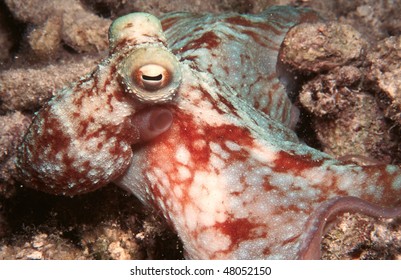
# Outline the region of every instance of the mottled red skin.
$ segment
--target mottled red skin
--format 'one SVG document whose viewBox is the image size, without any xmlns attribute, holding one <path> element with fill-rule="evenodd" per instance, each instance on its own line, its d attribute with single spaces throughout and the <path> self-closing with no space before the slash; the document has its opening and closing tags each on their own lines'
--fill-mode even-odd
<svg viewBox="0 0 401 280">
<path fill-rule="evenodd" d="M 232 108 L 218 106 L 216 102 L 207 113 L 209 120 L 199 124 L 196 119 L 205 119 L 202 113 L 193 113 L 194 100 L 191 96 L 195 90 L 187 91 L 183 87 L 178 107 L 171 107 L 174 117 L 172 128 L 150 145 L 134 150 L 133 162 L 126 174 L 115 182 L 130 190 L 147 203 L 160 210 L 176 230 L 183 241 L 187 257 L 204 259 L 247 258 L 311 258 L 315 259 L 320 257 L 320 240 L 325 224 L 337 215 L 346 211 L 359 212 L 374 216 L 393 217 L 401 215 L 400 200 L 400 190 L 392 187 L 400 175 L 400 170 L 390 174 L 385 165 L 360 167 L 352 164 L 345 165 L 332 159 L 326 155 L 305 147 L 301 144 L 281 144 L 279 138 L 271 137 L 269 146 L 253 127 L 240 122 L 231 123 Z M 230 242 L 224 249 L 216 250 L 211 249 L 213 242 L 217 242 L 220 236 L 229 236 Z M 198 205 L 199 200 L 210 200 L 222 210 L 209 212 Z M 222 221 L 216 221 L 212 224 L 203 225 L 202 211 L 209 217 L 219 216 L 222 212 L 226 218 Z M 262 168 L 268 169 L 270 173 L 262 175 L 260 182 L 251 181 L 255 171 Z M 191 157 L 187 163 L 177 159 L 178 149 L 185 149 Z M 254 205 L 269 205 L 261 217 Z M 221 189 L 223 200 L 214 200 L 215 194 L 209 192 Z M 205 247 L 202 235 L 213 232 Z M 240 209 L 229 205 L 237 199 L 241 200 Z M 228 141 L 237 145 L 241 150 L 230 149 L 227 145 Z M 239 247 L 255 242 L 246 253 Z M 227 170 L 236 165 L 243 166 L 232 173 L 228 174 Z M 288 185 L 276 181 L 282 176 L 287 176 Z M 219 125 L 212 125 L 215 118 L 221 118 L 223 123 Z M 212 151 L 211 144 L 221 147 L 221 152 Z M 186 216 L 186 208 L 195 208 L 192 215 Z M 280 220 L 279 224 L 271 226 L 273 216 Z M 208 100 L 211 96 L 195 94 L 202 100 Z M 396 208 L 381 208 L 367 201 Z M 269 196 L 274 196 L 275 206 L 269 204 Z M 188 170 L 189 176 L 182 176 L 182 168 Z M 321 174 L 324 178 L 315 182 L 316 174 Z M 317 192 L 314 196 L 303 195 L 304 192 Z M 245 217 L 240 217 L 241 210 L 250 213 Z M 197 226 L 193 228 L 190 224 L 197 219 Z M 264 150 L 254 143 L 264 143 Z M 220 163 L 214 163 L 213 157 L 219 158 Z M 209 180 L 206 176 L 213 176 L 217 181 Z M 261 159 L 251 153 L 256 152 L 261 155 Z M 273 156 L 274 160 L 263 160 L 264 154 L 266 159 Z M 376 190 L 369 190 L 372 185 L 376 185 Z M 233 183 L 241 184 L 241 188 L 237 188 Z M 278 132 L 271 128 L 271 135 Z M 286 232 L 286 225 L 293 227 Z M 145 193 L 142 185 L 148 185 Z M 260 239 L 268 241 L 259 244 Z M 207 91 L 198 89 L 200 94 Z M 197 174 L 205 177 L 198 179 Z M 185 100 L 191 100 L 189 105 Z M 211 205 L 207 208 L 217 208 Z M 229 179 L 225 184 L 224 178 Z M 136 174 L 133 180 L 132 173 Z"/>
<path fill-rule="evenodd" d="M 107 149 L 113 159 L 123 159 L 123 163 L 111 175 L 102 177 L 95 183 L 87 175 L 90 169 L 90 158 L 86 159 L 82 164 L 82 169 L 77 169 L 72 166 L 73 158 L 68 154 L 72 144 L 73 139 L 62 130 L 62 125 L 59 119 L 53 116 L 51 112 L 51 105 L 47 105 L 39 112 L 31 126 L 28 133 L 25 137 L 24 144 L 20 149 L 19 154 L 18 165 L 22 171 L 22 178 L 29 186 L 34 187 L 46 192 L 57 194 L 62 192 L 71 196 L 76 193 L 75 188 L 71 191 L 65 188 L 71 181 L 75 181 L 87 186 L 84 192 L 92 191 L 120 176 L 127 167 L 132 156 L 131 149 L 123 150 L 120 145 L 115 145 Z M 80 119 L 77 135 L 83 141 L 88 141 L 92 138 L 101 133 L 105 133 L 105 142 L 110 141 L 110 138 L 116 137 L 118 142 L 126 143 L 127 146 L 138 141 L 139 137 L 139 133 L 135 131 L 131 119 L 128 118 L 121 124 L 113 126 L 100 126 L 92 131 L 88 132 L 88 124 L 96 122 L 93 117 L 82 119 L 80 112 L 80 99 L 76 99 L 72 103 L 77 106 L 77 111 L 73 113 L 74 118 Z M 36 166 L 42 162 L 46 152 L 46 162 L 50 164 L 61 165 L 66 166 L 62 172 L 57 174 L 40 172 Z M 115 92 L 108 98 L 123 98 L 122 92 Z M 103 149 L 104 143 L 99 142 L 96 147 L 100 151 Z M 46 132 L 40 133 L 40 126 L 45 127 Z M 113 112 L 112 105 L 108 109 L 109 113 Z M 56 158 L 58 154 L 62 155 L 60 159 Z M 92 95 L 92 90 L 87 92 Z M 53 102 L 57 102 L 57 97 Z M 48 149 L 49 153 L 44 151 Z"/>
<path fill-rule="evenodd" d="M 163 21 L 173 51 L 191 68 L 183 70 L 192 78 L 184 76 L 185 86 L 181 87 L 176 102 L 179 106 L 170 108 L 174 114 L 174 122 L 170 130 L 161 136 L 151 145 L 135 149 L 132 166 L 116 183 L 134 192 L 145 202 L 160 210 L 178 233 L 183 242 L 187 257 L 204 259 L 235 258 L 318 258 L 320 254 L 320 239 L 326 221 L 345 211 L 358 211 L 364 213 L 389 217 L 400 215 L 400 190 L 391 187 L 398 183 L 399 169 L 390 175 L 386 166 L 369 166 L 364 167 L 338 162 L 326 155 L 306 147 L 298 142 L 295 135 L 284 127 L 279 126 L 274 119 L 261 115 L 264 120 L 256 120 L 253 126 L 244 115 L 251 114 L 255 117 L 258 113 L 249 108 L 238 108 L 236 97 L 243 97 L 239 84 L 232 83 L 230 79 L 238 69 L 229 66 L 230 62 L 220 58 L 221 72 L 215 73 L 216 69 L 210 64 L 203 69 L 199 66 L 206 58 L 200 50 L 205 49 L 213 59 L 226 48 L 224 35 L 208 29 L 207 24 L 192 30 L 188 25 L 193 18 L 186 13 L 166 17 Z M 288 104 L 280 97 L 281 85 L 274 82 L 275 72 L 261 79 L 268 79 L 273 85 L 267 94 L 275 94 L 266 108 L 271 108 L 272 104 Z M 254 27 L 249 20 L 242 19 L 238 16 L 228 17 L 224 21 L 240 25 L 231 27 L 233 31 L 247 25 Z M 202 225 L 202 210 L 209 217 L 219 216 L 223 212 L 227 219 L 208 225 Z M 211 201 L 210 209 L 220 206 L 223 210 L 212 212 L 193 205 L 203 198 Z M 252 172 L 266 167 L 271 173 L 261 176 L 259 184 L 252 181 Z M 224 184 L 225 170 L 234 166 L 242 166 L 228 178 L 232 181 Z M 184 163 L 175 157 L 184 148 L 192 160 Z M 222 186 L 225 190 L 222 201 L 214 201 L 215 195 L 211 192 Z M 250 105 L 264 112 L 259 97 L 250 100 Z M 272 112 L 271 117 L 278 119 L 288 125 L 288 114 L 276 115 Z M 224 238 L 230 239 L 219 249 L 214 249 L 213 244 Z M 257 214 L 253 207 L 265 202 L 267 209 Z M 249 32 L 245 32 L 258 44 L 264 46 L 268 45 Z M 243 201 L 238 209 L 227 204 L 239 198 Z M 390 207 L 397 207 L 392 210 L 380 208 L 364 201 L 369 201 Z M 196 183 L 197 174 L 202 174 L 205 183 L 203 187 Z M 229 140 L 242 149 L 232 151 L 226 144 Z M 256 143 L 264 147 L 265 151 L 259 151 L 261 159 L 252 154 L 260 149 Z M 219 146 L 222 151 L 217 153 L 211 149 L 210 144 Z M 250 212 L 246 217 L 236 217 L 241 210 Z M 196 208 L 190 216 L 186 214 L 187 208 Z M 281 176 L 289 185 L 277 183 Z M 202 236 L 212 232 L 206 243 Z M 266 47 L 276 52 L 275 43 Z M 302 193 L 319 193 L 312 198 Z M 245 190 L 254 190 L 253 199 Z M 314 181 L 320 174 L 328 178 Z M 233 188 L 233 182 L 241 185 L 240 189 Z M 191 195 L 192 189 L 198 189 L 197 195 Z M 272 206 L 268 197 L 276 197 Z M 250 59 L 251 55 L 245 52 L 241 55 Z M 205 77 L 198 74 L 203 72 L 212 74 Z M 214 176 L 216 182 L 209 180 L 207 176 Z M 238 91 L 231 92 L 227 84 Z M 198 107 L 207 108 L 203 113 Z M 141 185 L 148 185 L 145 191 Z M 195 219 L 197 226 L 191 226 Z M 218 157 L 221 162 L 211 159 Z M 131 173 L 137 174 L 133 180 Z M 378 190 L 371 190 L 372 185 Z M 274 219 L 281 221 L 274 224 Z M 291 111 L 285 108 L 282 112 Z"/>
<path fill-rule="evenodd" d="M 122 175 L 130 163 L 132 155 L 131 145 L 152 140 L 170 127 L 172 120 L 170 112 L 157 104 L 145 104 L 136 99 L 133 91 L 124 84 L 121 76 L 118 72 L 128 55 L 145 44 L 155 44 L 162 49 L 161 38 L 152 37 L 136 45 L 122 49 L 116 47 L 116 51 L 110 50 L 110 56 L 102 61 L 93 71 L 70 86 L 63 89 L 38 112 L 31 125 L 18 152 L 17 166 L 20 170 L 21 178 L 28 186 L 53 194 L 73 195 L 92 191 L 104 186 Z M 126 73 L 132 77 L 134 73 Z"/>
<path fill-rule="evenodd" d="M 27 184 L 48 192 L 72 194 L 89 191 L 111 181 L 132 192 L 144 202 L 158 210 L 172 226 L 183 242 L 186 256 L 197 259 L 276 259 L 319 258 L 321 234 L 327 220 L 344 211 L 358 211 L 372 215 L 391 217 L 400 216 L 401 170 L 395 166 L 361 166 L 342 163 L 299 142 L 294 132 L 289 129 L 293 124 L 294 109 L 276 75 L 277 53 L 285 33 L 292 25 L 310 18 L 311 12 L 287 7 L 274 7 L 258 15 L 236 15 L 204 16 L 182 13 L 168 15 L 162 19 L 168 46 L 179 59 L 182 80 L 174 99 L 161 105 L 144 104 L 123 94 L 121 81 L 115 70 L 119 63 L 129 52 L 131 47 L 144 42 L 152 45 L 164 42 L 162 36 L 155 38 L 145 33 L 141 37 L 125 38 L 136 24 L 148 31 L 149 21 L 138 22 L 135 13 L 125 19 L 133 20 L 120 29 L 111 29 L 112 54 L 86 81 L 83 88 L 76 87 L 68 90 L 72 99 L 63 95 L 55 99 L 38 115 L 22 147 L 19 164 Z M 140 122 L 135 120 L 142 114 L 150 114 L 153 110 L 172 113 L 172 124 L 152 136 L 152 142 L 142 143 Z M 64 124 L 65 114 L 74 127 L 66 140 L 59 143 L 48 130 Z M 86 126 L 87 118 L 74 119 L 74 115 L 88 109 L 94 121 L 93 126 Z M 70 164 L 67 157 L 58 157 L 54 149 L 66 154 L 73 152 L 74 163 Z M 42 170 L 49 166 L 68 171 L 48 174 Z M 46 144 L 50 147 L 50 156 L 30 158 L 30 154 L 46 153 Z M 91 139 L 98 145 L 106 139 L 106 149 L 92 148 Z M 83 105 L 68 108 L 62 103 L 71 104 L 71 100 Z M 87 158 L 94 175 L 84 169 Z M 93 105 L 93 94 L 99 98 L 98 107 Z M 69 167 L 78 168 L 79 172 L 71 173 Z M 160 34 L 152 25 L 152 34 Z M 50 111 L 62 107 L 62 113 Z M 77 141 L 84 146 L 67 144 Z M 380 208 L 376 204 L 395 208 Z M 87 152 L 80 158 L 81 151 Z"/>
</svg>

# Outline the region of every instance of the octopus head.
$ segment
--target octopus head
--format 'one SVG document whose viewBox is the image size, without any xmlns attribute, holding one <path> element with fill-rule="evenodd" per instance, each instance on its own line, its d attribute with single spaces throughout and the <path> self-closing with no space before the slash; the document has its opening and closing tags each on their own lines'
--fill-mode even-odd
<svg viewBox="0 0 401 280">
<path fill-rule="evenodd" d="M 165 39 L 160 22 L 156 17 L 143 13 L 133 13 L 117 19 L 111 26 L 109 31 L 110 41 L 110 56 L 104 60 L 100 64 L 91 74 L 73 84 L 70 88 L 64 88 L 38 112 L 24 139 L 18 153 L 17 166 L 20 170 L 22 180 L 26 185 L 49 193 L 74 195 L 95 190 L 118 178 L 129 166 L 133 154 L 132 145 L 143 144 L 156 138 L 169 129 L 173 121 L 173 115 L 168 104 L 173 102 L 181 82 L 181 74 L 179 60 L 166 48 Z"/>
</svg>

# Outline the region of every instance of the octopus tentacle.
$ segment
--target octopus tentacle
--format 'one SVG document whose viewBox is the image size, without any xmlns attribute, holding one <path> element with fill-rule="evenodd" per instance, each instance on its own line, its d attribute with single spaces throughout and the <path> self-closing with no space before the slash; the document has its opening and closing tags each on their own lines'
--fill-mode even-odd
<svg viewBox="0 0 401 280">
<path fill-rule="evenodd" d="M 340 197 L 334 198 L 325 202 L 311 215 L 305 228 L 304 237 L 298 257 L 300 259 L 319 259 L 321 255 L 321 239 L 327 225 L 329 223 L 339 215 L 346 212 L 363 214 L 369 216 L 379 218 L 394 218 L 401 217 L 401 207 L 390 208 L 379 206 L 356 197 L 351 197 L 348 196 L 344 197 Z"/>
</svg>

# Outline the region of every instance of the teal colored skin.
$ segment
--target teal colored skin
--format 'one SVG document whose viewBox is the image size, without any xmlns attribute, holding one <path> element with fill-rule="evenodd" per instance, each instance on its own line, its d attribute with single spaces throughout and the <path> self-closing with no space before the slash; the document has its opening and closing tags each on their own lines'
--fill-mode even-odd
<svg viewBox="0 0 401 280">
<path fill-rule="evenodd" d="M 185 13 L 167 14 L 160 20 L 146 13 L 129 14 L 116 20 L 110 28 L 110 55 L 89 75 L 84 86 L 80 83 L 62 92 L 38 114 L 20 151 L 18 164 L 27 186 L 57 194 L 75 194 L 91 191 L 111 181 L 133 193 L 145 204 L 153 207 L 162 214 L 183 242 L 186 257 L 194 259 L 307 259 L 320 257 L 320 239 L 326 223 L 340 213 L 349 211 L 384 217 L 396 217 L 401 215 L 401 169 L 396 166 L 361 166 L 342 163 L 319 151 L 300 143 L 292 129 L 298 116 L 276 74 L 277 58 L 281 43 L 288 29 L 297 23 L 316 20 L 316 14 L 309 10 L 289 7 L 272 7 L 262 13 L 255 15 L 241 15 L 233 13 L 220 15 L 201 15 Z M 64 150 L 67 160 L 55 153 L 54 127 L 45 125 L 61 118 L 72 133 L 63 135 L 68 140 Z M 79 128 L 89 115 L 93 124 L 102 123 L 97 133 L 88 133 Z M 69 179 L 70 188 L 62 181 L 70 170 L 77 173 L 85 184 Z M 93 110 L 89 105 L 83 107 L 81 99 L 91 101 L 96 97 L 99 103 Z M 108 131 L 108 145 L 106 151 L 102 144 L 102 130 Z M 45 157 L 33 156 L 45 151 L 53 156 L 51 164 Z M 87 112 L 76 120 L 70 110 Z M 53 173 L 49 175 L 41 170 L 49 165 Z M 124 152 L 120 158 L 115 148 L 117 144 Z M 77 141 L 88 146 L 84 154 Z M 122 167 L 101 170 L 101 166 L 118 166 Z M 107 111 L 103 112 L 103 108 L 121 108 Z M 112 130 L 107 125 L 109 121 L 114 125 Z M 39 148 L 47 142 L 46 150 Z M 116 122 L 109 115 L 116 114 Z"/>
</svg>

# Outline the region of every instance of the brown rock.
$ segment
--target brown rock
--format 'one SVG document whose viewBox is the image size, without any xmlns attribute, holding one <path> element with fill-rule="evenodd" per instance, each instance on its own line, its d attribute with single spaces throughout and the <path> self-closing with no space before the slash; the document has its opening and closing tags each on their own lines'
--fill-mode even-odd
<svg viewBox="0 0 401 280">
<path fill-rule="evenodd" d="M 77 79 L 81 76 L 89 72 L 98 63 L 98 58 L 94 57 L 82 57 L 75 61 L 73 60 L 65 61 L 61 60 L 57 65 L 50 64 L 39 68 L 32 68 L 28 67 L 24 68 L 10 69 L 0 73 L 0 114 L 10 111 L 17 110 L 34 112 L 58 90 Z"/>
<path fill-rule="evenodd" d="M 378 100 L 384 111 L 386 116 L 397 122 L 399 124 L 401 124 L 401 48 L 401 36 L 391 37 L 379 42 L 374 51 L 368 55 L 368 60 L 371 65 L 367 77 L 373 84 L 377 92 Z"/>
<path fill-rule="evenodd" d="M 367 47 L 367 43 L 356 30 L 349 25 L 341 24 L 333 22 L 327 23 L 303 23 L 292 28 L 287 34 L 283 42 L 279 57 L 282 63 L 292 69 L 301 72 L 312 72 L 316 73 L 330 70 L 339 66 L 348 65 L 362 58 Z"/>
</svg>

